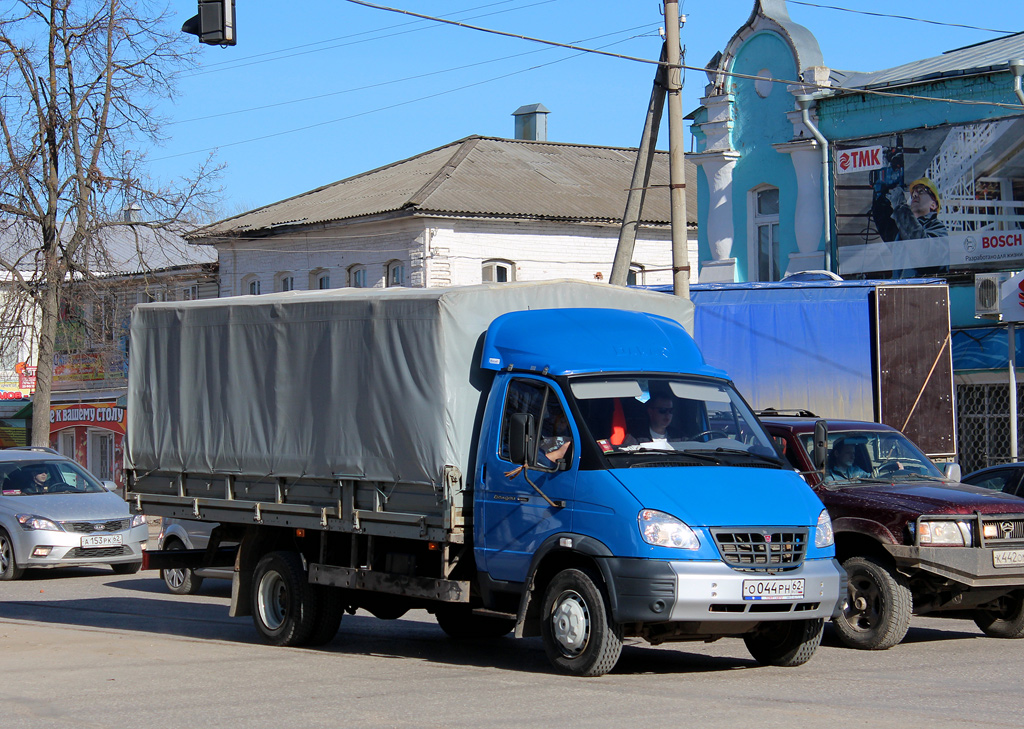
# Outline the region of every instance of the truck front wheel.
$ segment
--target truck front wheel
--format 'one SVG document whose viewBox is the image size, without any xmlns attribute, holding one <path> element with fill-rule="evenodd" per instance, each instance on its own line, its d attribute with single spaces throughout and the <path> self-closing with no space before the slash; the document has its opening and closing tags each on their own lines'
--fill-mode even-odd
<svg viewBox="0 0 1024 729">
<path fill-rule="evenodd" d="M 974 619 L 977 626 L 989 637 L 1017 639 L 1024 638 L 1024 591 L 1016 591 L 998 599 L 992 607 L 976 611 Z"/>
<path fill-rule="evenodd" d="M 299 554 L 292 552 L 280 551 L 267 554 L 258 563 L 253 574 L 251 600 L 255 627 L 265 641 L 271 645 L 284 646 L 304 645 L 311 636 L 316 625 L 317 595 L 308 581 Z"/>
<path fill-rule="evenodd" d="M 876 559 L 869 557 L 854 557 L 846 560 L 842 565 L 848 574 L 848 594 L 841 613 L 833 621 L 841 641 L 849 647 L 868 650 L 885 650 L 901 642 L 909 627 L 912 609 L 912 595 L 904 577 Z"/>
<path fill-rule="evenodd" d="M 557 575 L 549 584 L 544 594 L 541 627 L 543 642 L 548 658 L 556 669 L 564 673 L 580 676 L 600 676 L 611 670 L 620 656 L 623 640 L 621 625 L 613 624 L 599 580 L 586 571 L 577 569 L 567 569 Z"/>
<path fill-rule="evenodd" d="M 811 619 L 763 623 L 753 632 L 743 637 L 744 641 L 750 653 L 759 664 L 772 666 L 793 667 L 804 664 L 813 656 L 821 641 L 824 623 L 823 619 Z"/>
</svg>

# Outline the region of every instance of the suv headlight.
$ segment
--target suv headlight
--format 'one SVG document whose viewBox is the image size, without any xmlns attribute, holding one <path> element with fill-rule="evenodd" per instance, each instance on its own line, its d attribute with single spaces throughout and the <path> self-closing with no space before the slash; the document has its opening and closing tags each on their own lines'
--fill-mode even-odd
<svg viewBox="0 0 1024 729">
<path fill-rule="evenodd" d="M 919 521 L 919 544 L 938 546 L 946 545 L 953 546 L 971 546 L 973 543 L 971 525 L 965 521 L 935 520 L 937 521 Z"/>
<path fill-rule="evenodd" d="M 834 533 L 831 520 L 827 510 L 822 510 L 817 521 L 815 536 L 815 547 L 822 548 L 834 545 Z"/>
<path fill-rule="evenodd" d="M 18 514 L 16 518 L 21 527 L 27 531 L 36 530 L 63 531 L 54 521 L 39 516 L 28 514 Z"/>
<path fill-rule="evenodd" d="M 682 521 L 668 514 L 656 510 L 644 509 L 639 512 L 638 517 L 639 528 L 644 541 L 652 545 L 691 550 L 699 549 L 700 544 L 696 534 Z"/>
<path fill-rule="evenodd" d="M 133 528 L 146 525 L 146 516 L 143 514 L 133 515 L 131 522 L 131 528 Z"/>
</svg>

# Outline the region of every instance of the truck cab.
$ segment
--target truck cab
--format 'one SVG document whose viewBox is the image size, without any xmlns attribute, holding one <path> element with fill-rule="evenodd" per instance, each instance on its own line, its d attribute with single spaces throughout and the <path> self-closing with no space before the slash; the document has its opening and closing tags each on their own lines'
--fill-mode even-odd
<svg viewBox="0 0 1024 729">
<path fill-rule="evenodd" d="M 906 634 L 912 614 L 972 619 L 987 636 L 1006 638 L 1024 638 L 1024 499 L 957 482 L 957 467 L 944 473 L 907 437 L 894 428 L 877 423 L 827 419 L 828 460 L 820 472 L 812 463 L 814 428 L 819 419 L 809 412 L 785 414 L 775 411 L 761 411 L 762 422 L 791 466 L 801 472 L 827 507 L 833 519 L 837 555 L 849 576 L 848 594 L 834 622 L 839 637 L 848 647 L 881 650 L 899 643 Z"/>
<path fill-rule="evenodd" d="M 816 496 L 777 454 L 764 430 L 724 373 L 707 365 L 683 327 L 670 319 L 630 312 L 563 309 L 509 313 L 489 327 L 482 354 L 482 367 L 495 372 L 483 417 L 474 478 L 474 551 L 485 608 L 518 615 L 518 635 L 542 635 L 550 660 L 565 671 L 587 675 L 615 662 L 624 636 L 639 636 L 653 643 L 741 636 L 756 659 L 774 665 L 797 665 L 809 659 L 820 641 L 823 620 L 832 616 L 843 588 L 843 572 L 835 562 L 829 517 Z"/>
</svg>

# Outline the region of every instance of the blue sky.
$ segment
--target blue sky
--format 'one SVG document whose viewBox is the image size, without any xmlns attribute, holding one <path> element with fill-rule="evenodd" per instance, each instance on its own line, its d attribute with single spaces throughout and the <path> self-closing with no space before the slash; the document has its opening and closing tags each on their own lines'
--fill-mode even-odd
<svg viewBox="0 0 1024 729">
<path fill-rule="evenodd" d="M 654 72 L 652 65 L 571 51 L 434 23 L 336 0 L 277 3 L 236 0 L 238 45 L 230 48 L 202 47 L 200 66 L 180 79 L 176 98 L 158 108 L 168 121 L 166 143 L 149 151 L 151 173 L 166 181 L 189 172 L 215 147 L 218 161 L 225 163 L 223 212 L 225 216 L 277 201 L 472 135 L 514 137 L 513 111 L 524 104 L 542 103 L 549 109 L 548 138 L 553 141 L 631 147 L 638 145 Z M 661 8 L 657 0 L 384 0 L 381 4 L 514 33 L 654 60 L 660 51 Z M 995 33 L 858 14 L 789 3 L 790 17 L 816 35 L 827 66 L 845 70 L 868 71 L 891 67 L 999 36 Z M 872 0 L 821 0 L 821 4 L 1006 30 L 1024 30 L 1018 0 L 975 3 L 947 0 L 918 3 Z M 687 21 L 682 32 L 687 64 L 704 67 L 751 14 L 753 0 L 679 0 Z M 707 79 L 701 72 L 688 71 L 684 87 L 684 114 L 698 106 Z M 196 0 L 171 0 L 170 7 L 183 21 L 196 13 Z M 667 124 L 662 128 L 659 147 L 667 148 Z"/>
</svg>

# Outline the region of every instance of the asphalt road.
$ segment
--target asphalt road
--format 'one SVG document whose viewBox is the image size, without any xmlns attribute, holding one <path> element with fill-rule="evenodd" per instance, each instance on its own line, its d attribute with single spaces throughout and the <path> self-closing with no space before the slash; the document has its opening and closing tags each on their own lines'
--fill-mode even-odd
<svg viewBox="0 0 1024 729">
<path fill-rule="evenodd" d="M 614 672 L 598 679 L 581 679 L 552 674 L 539 641 L 507 639 L 465 645 L 448 640 L 427 613 L 411 613 L 399 621 L 381 621 L 361 612 L 344 618 L 339 635 L 323 649 L 271 648 L 260 643 L 249 619 L 228 618 L 229 583 L 208 579 L 197 597 L 169 595 L 154 572 L 120 577 L 102 568 L 30 572 L 20 581 L 0 583 L 0 725 L 6 729 L 30 727 L 248 727 L 680 727 L 1020 727 L 1024 722 L 1023 642 L 986 639 L 971 622 L 916 618 L 905 643 L 881 653 L 842 649 L 828 627 L 822 647 L 809 663 L 794 670 L 757 666 L 737 639 L 656 647 L 631 640 Z"/>
</svg>

